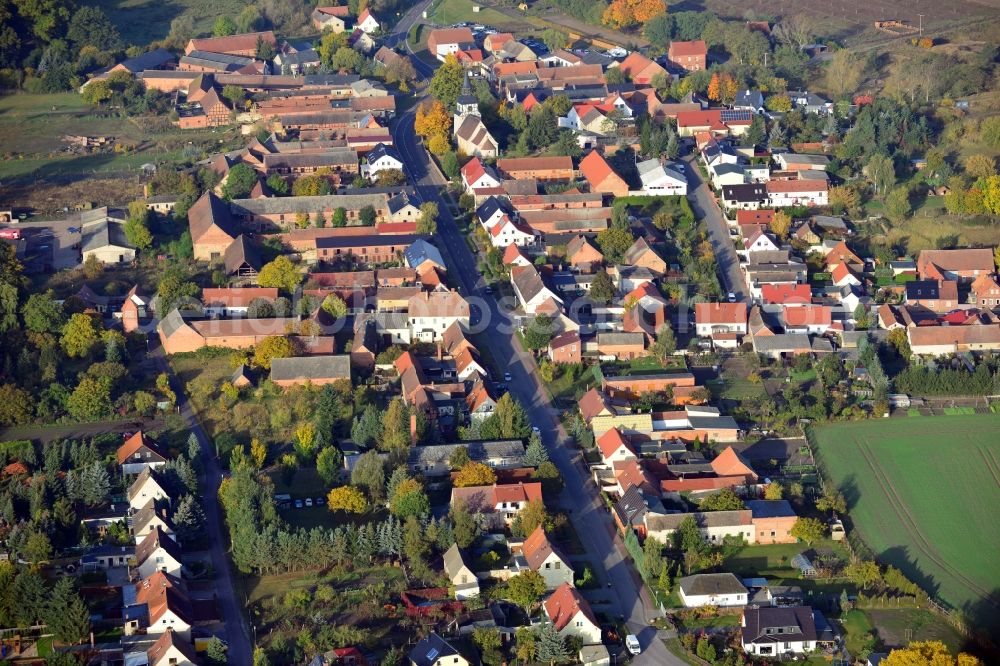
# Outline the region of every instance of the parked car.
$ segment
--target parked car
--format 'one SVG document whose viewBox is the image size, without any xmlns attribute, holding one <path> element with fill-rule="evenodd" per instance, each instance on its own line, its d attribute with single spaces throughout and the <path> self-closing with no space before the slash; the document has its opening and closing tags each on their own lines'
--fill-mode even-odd
<svg viewBox="0 0 1000 666">
<path fill-rule="evenodd" d="M 300 499 L 295 499 L 294 504 L 295 508 L 303 508 L 303 501 Z"/>
<path fill-rule="evenodd" d="M 735 303 L 736 301 L 736 296 L 734 292 L 729 292 L 727 296 L 727 299 L 729 303 Z"/>
<path fill-rule="evenodd" d="M 504 378 L 505 382 L 509 382 L 512 381 L 512 376 L 510 372 L 505 372 L 504 374 Z"/>
<path fill-rule="evenodd" d="M 317 498 L 316 498 L 315 502 L 317 506 L 322 506 L 326 504 L 325 498 L 321 496 Z"/>
<path fill-rule="evenodd" d="M 642 649 L 638 639 L 635 635 L 629 634 L 626 638 L 625 643 L 626 647 L 630 653 L 634 655 L 638 655 L 641 653 Z"/>
<path fill-rule="evenodd" d="M 307 498 L 305 501 L 305 506 L 308 507 L 312 507 L 314 503 L 312 498 Z"/>
<path fill-rule="evenodd" d="M 536 426 L 532 426 L 532 431 L 537 434 L 540 434 L 540 428 Z"/>
</svg>

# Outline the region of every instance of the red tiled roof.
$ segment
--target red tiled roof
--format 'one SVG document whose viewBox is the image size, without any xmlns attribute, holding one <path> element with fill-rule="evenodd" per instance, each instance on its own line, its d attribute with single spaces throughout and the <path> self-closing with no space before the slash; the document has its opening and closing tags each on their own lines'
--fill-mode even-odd
<svg viewBox="0 0 1000 666">
<path fill-rule="evenodd" d="M 757 475 L 747 461 L 730 445 L 710 463 L 714 471 L 720 476 L 747 476 L 756 479 Z"/>
<path fill-rule="evenodd" d="M 634 455 L 635 453 L 630 444 L 616 428 L 612 428 L 606 432 L 597 440 L 597 444 L 602 454 L 605 459 L 609 458 L 624 445 Z"/>
<path fill-rule="evenodd" d="M 149 449 L 163 460 L 167 458 L 161 453 L 153 442 L 145 436 L 143 432 L 139 431 L 133 435 L 120 446 L 117 450 L 116 456 L 119 464 L 123 464 L 137 452 L 144 447 Z"/>
<path fill-rule="evenodd" d="M 593 150 L 581 160 L 579 167 L 579 171 L 592 186 L 598 185 L 615 173 L 613 169 L 600 152 Z"/>
<path fill-rule="evenodd" d="M 579 399 L 578 406 L 581 414 L 585 421 L 589 421 L 603 412 L 609 409 L 608 404 L 604 395 L 601 391 L 596 388 L 592 388 Z"/>
<path fill-rule="evenodd" d="M 747 321 L 747 312 L 745 303 L 696 303 L 695 308 L 696 323 L 709 324 L 719 324 L 740 323 L 745 324 Z"/>
<path fill-rule="evenodd" d="M 822 325 L 829 326 L 832 322 L 832 310 L 829 306 L 815 305 L 804 305 L 800 307 L 790 307 L 785 309 L 784 314 L 784 319 L 786 326 L 796 327 L 810 325 Z"/>
<path fill-rule="evenodd" d="M 670 58 L 679 57 L 707 55 L 707 46 L 704 40 L 696 40 L 692 41 L 671 41 L 668 54 Z"/>
<path fill-rule="evenodd" d="M 757 210 L 738 210 L 736 216 L 737 225 L 752 224 L 770 224 L 774 217 L 775 211 L 771 209 L 761 209 Z"/>
<path fill-rule="evenodd" d="M 593 625 L 597 626 L 597 621 L 589 605 L 579 592 L 568 583 L 563 583 L 544 603 L 545 613 L 553 623 L 557 631 L 562 631 L 574 618 L 581 611 Z"/>
<path fill-rule="evenodd" d="M 766 284 L 761 286 L 761 296 L 764 302 L 771 304 L 808 304 L 811 299 L 811 290 L 808 284 Z"/>
<path fill-rule="evenodd" d="M 559 551 L 549 539 L 543 527 L 540 524 L 524 541 L 522 545 L 522 553 L 530 568 L 536 571 L 542 566 L 547 558 L 554 553 L 561 559 L 568 563 L 568 561 Z"/>
<path fill-rule="evenodd" d="M 769 193 L 791 193 L 814 192 L 827 191 L 829 188 L 829 182 L 825 180 L 801 179 L 803 180 L 772 180 L 767 182 L 766 186 Z"/>
</svg>

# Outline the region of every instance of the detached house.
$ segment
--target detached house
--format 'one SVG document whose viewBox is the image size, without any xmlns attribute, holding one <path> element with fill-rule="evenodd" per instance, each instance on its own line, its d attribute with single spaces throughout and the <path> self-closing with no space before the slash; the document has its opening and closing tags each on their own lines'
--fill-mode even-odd
<svg viewBox="0 0 1000 666">
<path fill-rule="evenodd" d="M 715 574 L 698 574 L 681 578 L 679 582 L 679 596 L 685 607 L 718 606 L 742 606 L 748 603 L 748 590 L 733 573 L 717 573 Z"/>
<path fill-rule="evenodd" d="M 131 527 L 137 546 L 148 535 L 156 530 L 160 530 L 171 538 L 175 538 L 175 529 L 169 514 L 169 503 L 152 499 L 140 509 L 131 515 Z"/>
<path fill-rule="evenodd" d="M 665 273 L 667 269 L 666 262 L 656 252 L 643 237 L 638 237 L 625 253 L 623 257 L 623 264 L 632 267 L 642 267 L 659 274 Z"/>
<path fill-rule="evenodd" d="M 730 336 L 723 334 L 731 334 L 735 339 L 734 344 L 725 346 L 737 346 L 735 341 L 747 334 L 747 311 L 745 303 L 695 303 L 695 314 L 696 334 L 703 337 L 710 337 L 718 343 L 723 340 L 728 341 Z"/>
<path fill-rule="evenodd" d="M 463 656 L 450 644 L 435 633 L 431 633 L 415 645 L 408 655 L 410 666 L 471 666 L 470 662 Z"/>
<path fill-rule="evenodd" d="M 670 63 L 688 72 L 704 70 L 707 66 L 707 44 L 702 40 L 697 40 L 693 41 L 671 41 L 668 51 L 668 59 Z"/>
<path fill-rule="evenodd" d="M 981 275 L 993 273 L 994 267 L 992 250 L 987 248 L 978 249 L 972 248 L 949 250 L 922 250 L 918 256 L 917 263 L 917 272 L 922 279 L 953 280 L 964 282 L 971 282 Z"/>
<path fill-rule="evenodd" d="M 167 459 L 154 442 L 143 434 L 140 430 L 124 442 L 118 449 L 116 453 L 117 460 L 122 469 L 122 473 L 127 475 L 140 473 L 147 468 L 158 468 L 166 463 Z"/>
<path fill-rule="evenodd" d="M 522 554 L 530 569 L 540 574 L 545 580 L 547 589 L 553 590 L 563 585 L 574 585 L 574 571 L 569 560 L 550 540 L 540 524 L 524 541 L 521 548 Z"/>
<path fill-rule="evenodd" d="M 522 267 L 518 266 L 511 267 L 511 282 L 519 303 L 527 315 L 532 315 L 540 313 L 555 315 L 561 312 L 563 304 L 563 300 L 545 284 L 540 274 L 534 264 Z"/>
<path fill-rule="evenodd" d="M 575 331 L 565 331 L 553 337 L 549 344 L 547 354 L 550 361 L 554 363 L 566 363 L 571 364 L 580 363 L 582 359 L 582 343 L 578 333 Z"/>
<path fill-rule="evenodd" d="M 492 168 L 488 167 L 477 157 L 474 157 L 461 168 L 461 176 L 463 185 L 466 192 L 474 194 L 476 190 L 499 188 L 501 184 L 500 178 L 495 173 Z"/>
<path fill-rule="evenodd" d="M 557 588 L 543 603 L 543 608 L 547 617 L 559 634 L 564 637 L 573 636 L 580 638 L 584 644 L 596 644 L 601 642 L 601 630 L 596 617 L 587 602 L 577 589 L 565 582 Z"/>
<path fill-rule="evenodd" d="M 510 525 L 518 514 L 533 500 L 542 501 L 542 488 L 539 482 L 522 482 L 514 484 L 452 488 L 451 505 L 461 502 L 465 503 L 471 513 L 481 513 L 490 529 L 500 529 L 504 524 Z"/>
<path fill-rule="evenodd" d="M 350 20 L 349 8 L 346 4 L 342 6 L 320 6 L 315 8 L 311 15 L 311 20 L 313 27 L 320 31 L 329 30 L 335 33 L 340 33 L 345 31 Z"/>
<path fill-rule="evenodd" d="M 457 544 L 453 544 L 443 555 L 443 567 L 445 572 L 455 589 L 455 599 L 462 600 L 480 595 L 480 590 L 477 577 L 474 571 L 466 564 L 461 551 Z"/>
<path fill-rule="evenodd" d="M 770 203 L 774 207 L 784 207 L 805 205 L 810 206 L 826 206 L 828 202 L 829 181 L 821 179 L 798 179 L 796 180 L 772 180 L 766 183 L 766 187 Z"/>
<path fill-rule="evenodd" d="M 369 35 L 380 30 L 381 26 L 379 22 L 370 11 L 368 8 L 362 10 L 357 19 L 356 28 Z"/>
<path fill-rule="evenodd" d="M 802 654 L 815 649 L 817 636 L 814 613 L 810 607 L 801 606 L 791 607 L 772 607 L 765 606 L 747 608 L 741 618 L 741 644 L 744 652 L 757 656 L 768 656 L 775 657 L 787 654 Z"/>
<path fill-rule="evenodd" d="M 122 587 L 123 597 L 124 632 L 126 636 L 134 635 L 144 629 L 146 634 L 156 636 L 170 631 L 190 642 L 193 619 L 191 603 L 188 597 L 185 585 L 181 579 L 162 572 L 156 572 L 151 576 L 140 581 L 134 586 Z"/>
<path fill-rule="evenodd" d="M 428 36 L 427 45 L 428 50 L 434 57 L 443 62 L 448 55 L 453 55 L 462 50 L 477 48 L 475 39 L 470 29 L 466 27 L 460 28 L 447 28 L 432 30 Z"/>
<path fill-rule="evenodd" d="M 174 633 L 173 629 L 167 629 L 146 652 L 147 666 L 195 666 L 201 662 L 192 645 L 187 640 Z"/>
<path fill-rule="evenodd" d="M 637 51 L 633 51 L 623 60 L 619 66 L 626 78 L 630 80 L 638 86 L 647 86 L 651 85 L 654 77 L 661 74 L 667 77 L 667 72 L 663 67 Z"/>
<path fill-rule="evenodd" d="M 205 261 L 213 261 L 221 258 L 238 234 L 236 223 L 232 218 L 228 204 L 211 192 L 207 192 L 189 208 L 188 217 L 195 259 Z"/>
<path fill-rule="evenodd" d="M 996 276 L 985 273 L 981 273 L 971 285 L 971 292 L 974 296 L 976 305 L 985 309 L 992 309 L 1000 306 L 1000 282 Z"/>
<path fill-rule="evenodd" d="M 367 162 L 367 174 L 370 179 L 374 180 L 383 171 L 404 171 L 404 164 L 400 155 L 396 149 L 383 143 L 378 143 L 372 150 L 367 153 L 365 157 Z"/>
<path fill-rule="evenodd" d="M 694 136 L 702 132 L 714 134 L 740 136 L 748 130 L 752 122 L 753 113 L 749 110 L 737 109 L 712 109 L 700 111 L 682 111 L 677 113 L 678 134 L 682 137 Z"/>
</svg>

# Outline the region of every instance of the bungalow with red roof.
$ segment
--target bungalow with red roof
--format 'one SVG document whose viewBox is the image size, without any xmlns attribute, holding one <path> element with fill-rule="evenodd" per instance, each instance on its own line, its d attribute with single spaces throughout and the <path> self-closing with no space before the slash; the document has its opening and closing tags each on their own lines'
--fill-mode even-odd
<svg viewBox="0 0 1000 666">
<path fill-rule="evenodd" d="M 785 333 L 794 333 L 822 334 L 830 330 L 832 323 L 832 308 L 829 306 L 808 304 L 786 308 L 783 314 Z"/>
<path fill-rule="evenodd" d="M 811 287 L 807 284 L 793 284 L 784 283 L 780 284 L 767 284 L 761 285 L 761 297 L 765 311 L 772 312 L 787 308 L 809 304 L 811 300 Z"/>
<path fill-rule="evenodd" d="M 709 132 L 713 134 L 739 136 L 745 133 L 751 125 L 753 113 L 748 110 L 711 109 L 700 111 L 685 111 L 677 113 L 678 136 L 685 137 L 693 136 L 701 132 Z"/>
<path fill-rule="evenodd" d="M 707 45 L 702 39 L 692 41 L 671 41 L 667 56 L 670 63 L 688 72 L 704 70 L 707 66 Z"/>
<path fill-rule="evenodd" d="M 579 170 L 582 176 L 588 181 L 591 191 L 618 196 L 627 196 L 629 192 L 629 185 L 613 169 L 600 152 L 593 150 L 580 161 Z"/>
<path fill-rule="evenodd" d="M 557 588 L 555 592 L 542 603 L 546 616 L 560 635 L 565 638 L 570 636 L 574 636 L 582 640 L 585 645 L 592 644 L 597 644 L 601 642 L 602 632 L 596 617 L 587 602 L 576 588 L 565 582 Z"/>
<path fill-rule="evenodd" d="M 826 206 L 828 202 L 829 181 L 822 179 L 798 179 L 794 180 L 772 180 L 767 182 L 766 186 L 769 197 L 770 205 L 775 207 L 810 206 Z"/>
</svg>

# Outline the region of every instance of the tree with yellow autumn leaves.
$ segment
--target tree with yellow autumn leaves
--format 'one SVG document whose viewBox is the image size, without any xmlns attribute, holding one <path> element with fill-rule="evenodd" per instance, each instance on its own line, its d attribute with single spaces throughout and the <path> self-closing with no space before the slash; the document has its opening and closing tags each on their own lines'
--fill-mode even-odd
<svg viewBox="0 0 1000 666">
<path fill-rule="evenodd" d="M 644 23 L 653 17 L 666 12 L 667 8 L 665 0 L 613 0 L 603 14 L 602 21 L 607 25 L 619 28 L 625 28 Z"/>
</svg>

